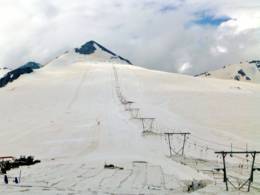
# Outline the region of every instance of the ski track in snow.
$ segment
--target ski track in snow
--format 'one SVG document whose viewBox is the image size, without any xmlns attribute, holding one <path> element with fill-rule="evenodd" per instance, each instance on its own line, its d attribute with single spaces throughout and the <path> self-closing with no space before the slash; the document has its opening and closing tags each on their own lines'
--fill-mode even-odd
<svg viewBox="0 0 260 195">
<path fill-rule="evenodd" d="M 70 109 L 73 104 L 77 99 L 79 95 L 80 89 L 81 91 L 82 86 L 85 81 L 90 70 L 90 67 L 87 67 L 83 74 L 77 87 L 71 100 L 67 107 L 67 109 Z"/>
</svg>

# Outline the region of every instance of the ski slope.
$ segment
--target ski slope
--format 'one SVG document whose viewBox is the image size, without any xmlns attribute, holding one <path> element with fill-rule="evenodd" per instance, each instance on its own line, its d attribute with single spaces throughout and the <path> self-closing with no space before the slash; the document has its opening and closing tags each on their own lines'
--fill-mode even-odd
<svg viewBox="0 0 260 195">
<path fill-rule="evenodd" d="M 192 159 L 204 159 L 205 163 L 201 164 L 202 169 L 212 169 L 216 166 L 222 166 L 221 162 L 214 153 L 215 150 L 230 149 L 231 142 L 234 149 L 245 149 L 247 143 L 249 149 L 260 150 L 259 118 L 260 98 L 260 86 L 256 84 L 224 80 L 199 78 L 176 74 L 150 70 L 134 66 L 111 61 L 101 60 L 97 57 L 92 56 L 93 60 L 73 53 L 67 53 L 32 73 L 23 77 L 0 90 L 0 139 L 0 155 L 11 155 L 15 156 L 32 154 L 43 162 L 30 167 L 22 167 L 22 182 L 18 185 L 1 185 L 0 193 L 7 194 L 15 194 L 23 192 L 25 194 L 185 194 L 192 181 L 201 182 L 206 186 L 193 194 L 225 194 L 221 176 L 217 181 L 212 175 L 197 171 L 198 167 L 194 166 Z M 168 145 L 163 132 L 174 132 L 189 131 L 191 135 L 187 142 L 185 152 L 187 165 L 180 163 L 179 158 L 175 157 L 170 158 Z M 130 108 L 139 108 L 138 117 L 151 117 L 155 119 L 151 133 L 143 134 L 143 125 L 140 120 L 133 117 L 131 112 L 127 111 L 123 100 L 134 101 Z M 260 176 L 256 172 L 253 194 L 259 193 Z M 182 137 L 177 137 L 173 141 L 176 151 L 182 146 Z M 112 163 L 124 169 L 104 169 L 104 163 Z M 19 175 L 20 169 L 15 169 L 7 174 L 12 177 Z M 231 195 L 238 192 L 231 189 Z M 231 159 L 230 164 L 237 162 Z"/>
</svg>

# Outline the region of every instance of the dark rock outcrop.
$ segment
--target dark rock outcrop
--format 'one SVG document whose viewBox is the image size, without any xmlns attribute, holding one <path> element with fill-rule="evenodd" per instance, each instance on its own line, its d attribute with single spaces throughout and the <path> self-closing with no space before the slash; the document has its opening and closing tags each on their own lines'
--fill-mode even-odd
<svg viewBox="0 0 260 195">
<path fill-rule="evenodd" d="M 241 68 L 238 72 L 238 75 L 239 73 L 242 77 L 246 76 L 246 74 Z"/>
<path fill-rule="evenodd" d="M 247 76 L 246 75 L 246 80 L 251 80 L 251 78 Z"/>
<path fill-rule="evenodd" d="M 240 77 L 241 78 L 239 75 L 235 75 L 234 78 L 234 80 L 240 81 Z"/>
<path fill-rule="evenodd" d="M 38 63 L 33 62 L 29 62 L 11 71 L 6 74 L 1 78 L 0 79 L 0 88 L 5 86 L 9 83 L 12 82 L 20 77 L 21 75 L 26 74 L 32 73 L 34 69 L 38 69 L 42 66 Z"/>
<path fill-rule="evenodd" d="M 248 63 L 255 64 L 256 66 L 259 70 L 260 72 L 260 60 L 253 60 Z"/>
<path fill-rule="evenodd" d="M 87 55 L 94 53 L 96 49 L 94 45 L 95 42 L 94 41 L 90 41 L 86 43 L 79 48 L 75 48 L 75 52 L 80 54 Z"/>
<path fill-rule="evenodd" d="M 129 64 L 133 64 L 130 61 L 120 56 L 109 50 L 103 46 L 98 43 L 94 41 L 90 41 L 86 43 L 79 48 L 75 48 L 75 52 L 81 54 L 85 55 L 89 55 L 95 52 L 96 50 L 95 44 L 97 46 L 103 51 L 110 54 L 111 55 L 112 55 L 111 59 L 114 59 L 118 58 L 123 61 L 124 61 Z"/>
</svg>

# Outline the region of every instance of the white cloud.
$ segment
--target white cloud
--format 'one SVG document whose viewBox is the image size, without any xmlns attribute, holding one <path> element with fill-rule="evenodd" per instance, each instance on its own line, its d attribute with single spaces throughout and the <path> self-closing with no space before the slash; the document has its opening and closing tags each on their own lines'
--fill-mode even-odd
<svg viewBox="0 0 260 195">
<path fill-rule="evenodd" d="M 228 49 L 222 46 L 218 45 L 216 48 L 219 53 L 227 53 L 228 50 L 226 50 Z"/>
<path fill-rule="evenodd" d="M 127 1 L 113 0 L 108 1 L 96 0 L 77 0 L 73 1 L 61 0 L 0 0 L 0 66 L 17 66 L 29 60 L 34 60 L 44 63 L 68 49 L 79 46 L 86 41 L 93 39 L 137 64 L 146 67 L 169 71 L 177 71 L 195 74 L 227 64 L 260 57 L 260 39 L 260 26 L 259 19 L 260 7 L 258 0 L 245 1 L 241 0 L 219 0 L 214 2 L 210 0 L 188 0 L 184 1 L 178 0 L 131 0 Z M 216 26 L 189 25 L 197 17 L 194 13 L 207 10 L 216 16 L 227 16 L 233 19 Z"/>
<path fill-rule="evenodd" d="M 180 66 L 178 70 L 179 73 L 185 73 L 188 69 L 192 67 L 190 63 L 188 62 L 186 62 Z"/>
<path fill-rule="evenodd" d="M 217 47 L 212 47 L 210 50 L 212 55 L 217 56 L 228 52 L 228 49 L 226 47 L 219 45 L 215 46 Z"/>
</svg>

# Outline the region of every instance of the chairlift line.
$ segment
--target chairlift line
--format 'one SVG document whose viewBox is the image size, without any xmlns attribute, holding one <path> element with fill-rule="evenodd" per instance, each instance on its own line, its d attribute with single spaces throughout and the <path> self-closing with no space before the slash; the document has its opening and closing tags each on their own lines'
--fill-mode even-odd
<svg viewBox="0 0 260 195">
<path fill-rule="evenodd" d="M 249 192 L 250 190 L 251 184 L 253 181 L 253 175 L 254 171 L 260 171 L 260 168 L 255 167 L 255 161 L 256 155 L 260 153 L 260 151 L 248 151 L 248 146 L 246 143 L 246 151 L 232 150 L 235 149 L 241 149 L 237 147 L 233 147 L 233 144 L 231 143 L 230 151 L 217 151 L 213 148 L 208 145 L 209 144 L 203 145 L 199 144 L 195 142 L 188 141 L 188 137 L 192 134 L 189 132 L 166 132 L 162 133 L 158 133 L 161 135 L 165 135 L 165 138 L 168 142 L 170 157 L 174 154 L 180 154 L 181 151 L 181 156 L 184 156 L 184 151 L 186 143 L 190 145 L 192 144 L 196 147 L 197 145 L 200 149 L 200 152 L 207 152 L 210 150 L 214 152 L 218 156 L 222 157 L 223 164 L 223 168 L 215 168 L 219 171 L 222 170 L 224 174 L 223 179 L 226 185 L 226 189 L 228 192 L 228 184 L 239 190 L 241 190 L 246 184 Z M 226 156 L 229 154 L 231 158 L 235 154 L 245 154 L 247 162 L 248 164 L 248 159 L 249 153 L 253 159 L 252 161 L 251 168 L 250 176 L 244 183 L 240 183 L 237 187 L 231 182 L 227 175 L 226 166 Z M 132 108 L 131 105 L 135 102 L 131 101 L 128 101 L 122 94 L 119 82 L 118 75 L 116 68 L 113 66 L 114 73 L 116 85 L 116 89 L 117 95 L 121 102 L 125 107 L 125 111 L 129 111 L 131 113 L 131 117 L 138 120 L 142 122 L 143 133 L 149 132 L 153 132 L 153 125 L 155 118 L 149 117 L 143 117 L 139 116 L 140 108 Z M 171 137 L 176 135 L 177 140 L 182 142 L 182 147 L 177 151 L 174 150 L 177 148 L 173 148 L 172 144 Z M 192 138 L 199 139 L 206 142 L 220 146 L 229 147 L 227 145 L 204 139 L 194 134 Z M 184 137 L 182 141 L 178 136 Z M 246 159 L 241 158 L 244 160 Z"/>
<path fill-rule="evenodd" d="M 223 177 L 223 181 L 225 182 L 226 186 L 226 191 L 229 191 L 228 184 L 230 184 L 236 189 L 240 190 L 245 186 L 247 185 L 247 190 L 249 193 L 251 186 L 251 185 L 253 181 L 254 171 L 259 170 L 260 170 L 260 168 L 256 168 L 255 165 L 255 159 L 257 154 L 260 154 L 260 151 L 232 151 L 232 149 L 231 147 L 231 151 L 218 151 L 214 153 L 217 154 L 221 154 L 223 161 L 223 168 L 216 168 L 215 170 L 219 171 L 222 170 L 224 174 Z M 249 178 L 242 184 L 240 184 L 237 186 L 234 185 L 230 180 L 227 175 L 226 164 L 226 157 L 229 153 L 230 154 L 232 158 L 232 154 L 250 154 L 252 158 L 251 169 Z"/>
</svg>

